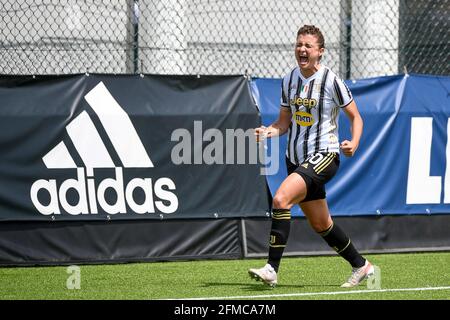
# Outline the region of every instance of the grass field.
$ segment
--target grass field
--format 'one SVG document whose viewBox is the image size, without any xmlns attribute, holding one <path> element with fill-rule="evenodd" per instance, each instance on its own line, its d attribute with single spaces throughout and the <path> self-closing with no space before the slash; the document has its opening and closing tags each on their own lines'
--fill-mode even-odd
<svg viewBox="0 0 450 320">
<path fill-rule="evenodd" d="M 192 298 L 239 299 L 243 300 L 252 299 L 374 299 L 450 299 L 450 252 L 435 253 L 365 255 L 369 260 L 381 269 L 381 290 L 369 290 L 365 283 L 354 289 L 343 289 L 339 287 L 349 275 L 350 269 L 346 262 L 338 257 L 317 257 L 283 258 L 279 275 L 279 284 L 274 290 L 249 278 L 246 269 L 265 265 L 265 259 L 187 261 L 181 262 L 138 263 L 107 265 L 80 265 L 80 289 L 67 289 L 66 282 L 68 278 L 67 267 L 30 267 L 0 268 L 0 299 L 188 299 Z"/>
</svg>

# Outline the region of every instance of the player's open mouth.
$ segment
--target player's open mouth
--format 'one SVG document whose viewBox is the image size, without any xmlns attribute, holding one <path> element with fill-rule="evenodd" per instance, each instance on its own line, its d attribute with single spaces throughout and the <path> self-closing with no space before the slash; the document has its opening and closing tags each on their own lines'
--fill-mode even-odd
<svg viewBox="0 0 450 320">
<path fill-rule="evenodd" d="M 299 57 L 299 61 L 301 65 L 305 65 L 308 64 L 309 58 L 308 60 L 308 56 L 304 55 L 300 55 Z"/>
</svg>

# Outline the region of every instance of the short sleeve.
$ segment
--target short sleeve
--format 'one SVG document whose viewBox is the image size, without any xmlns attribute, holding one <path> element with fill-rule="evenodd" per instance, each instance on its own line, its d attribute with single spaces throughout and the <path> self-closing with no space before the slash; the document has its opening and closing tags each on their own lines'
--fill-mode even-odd
<svg viewBox="0 0 450 320">
<path fill-rule="evenodd" d="M 290 108 L 290 105 L 288 99 L 288 93 L 287 95 L 288 90 L 287 86 L 288 86 L 286 77 L 285 76 L 281 82 L 281 98 L 280 105 L 283 107 Z"/>
<path fill-rule="evenodd" d="M 333 99 L 336 104 L 337 105 L 342 108 L 345 107 L 350 104 L 353 100 L 352 94 L 347 86 L 341 79 L 336 76 L 333 81 Z"/>
</svg>

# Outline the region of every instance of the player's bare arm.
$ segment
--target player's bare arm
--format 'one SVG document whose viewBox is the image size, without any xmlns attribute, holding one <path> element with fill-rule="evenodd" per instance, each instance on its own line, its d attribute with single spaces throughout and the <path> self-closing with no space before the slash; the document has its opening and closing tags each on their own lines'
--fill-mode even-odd
<svg viewBox="0 0 450 320">
<path fill-rule="evenodd" d="M 289 126 L 291 122 L 292 114 L 290 108 L 281 107 L 278 119 L 268 127 L 262 126 L 255 129 L 255 135 L 258 142 L 263 135 L 270 138 L 284 135 L 288 130 Z"/>
<path fill-rule="evenodd" d="M 350 121 L 350 128 L 352 137 L 351 141 L 345 140 L 341 143 L 340 147 L 346 157 L 352 157 L 355 153 L 359 145 L 360 139 L 362 135 L 363 129 L 363 121 L 356 104 L 353 100 L 349 105 L 344 108 L 343 109 Z"/>
</svg>

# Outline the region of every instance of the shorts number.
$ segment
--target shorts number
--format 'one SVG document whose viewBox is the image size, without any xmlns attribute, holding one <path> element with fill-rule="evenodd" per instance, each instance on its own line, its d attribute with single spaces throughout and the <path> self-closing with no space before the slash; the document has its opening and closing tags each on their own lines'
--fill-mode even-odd
<svg viewBox="0 0 450 320">
<path fill-rule="evenodd" d="M 318 153 L 309 158 L 308 162 L 314 165 L 318 164 L 324 157 L 321 153 Z"/>
</svg>

